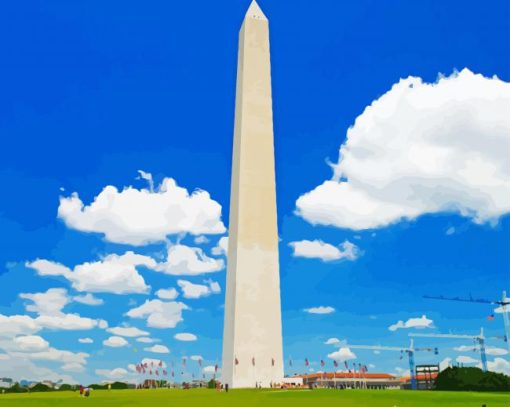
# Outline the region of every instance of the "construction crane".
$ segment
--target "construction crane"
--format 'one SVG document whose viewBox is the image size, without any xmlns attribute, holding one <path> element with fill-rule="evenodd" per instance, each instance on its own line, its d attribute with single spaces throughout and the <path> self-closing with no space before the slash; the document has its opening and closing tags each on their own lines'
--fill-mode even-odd
<svg viewBox="0 0 510 407">
<path fill-rule="evenodd" d="M 419 351 L 423 351 L 434 352 L 437 356 L 438 352 L 438 348 L 414 348 L 414 342 L 411 338 L 410 346 L 408 348 L 394 347 L 375 345 L 347 345 L 352 349 L 365 349 L 369 350 L 390 351 L 396 351 L 402 354 L 407 353 L 409 361 L 410 372 L 411 380 L 411 386 L 412 390 L 417 390 L 417 383 L 415 369 L 414 353 Z"/>
<path fill-rule="evenodd" d="M 510 321 L 508 313 L 510 312 L 510 299 L 506 295 L 506 291 L 503 291 L 501 300 L 490 300 L 479 298 L 473 298 L 470 294 L 469 298 L 454 297 L 436 296 L 423 296 L 423 298 L 439 300 L 457 301 L 461 302 L 480 303 L 486 304 L 499 305 L 501 308 L 503 319 L 507 345 L 510 351 Z"/>
<path fill-rule="evenodd" d="M 500 336 L 485 338 L 483 328 L 481 328 L 480 334 L 476 335 L 458 334 L 436 334 L 432 333 L 428 334 L 424 333 L 410 333 L 409 336 L 412 337 L 444 338 L 459 339 L 468 339 L 475 340 L 478 344 L 480 352 L 480 356 L 483 370 L 487 372 L 487 362 L 485 344 L 485 339 L 507 339 L 504 337 L 498 337 Z"/>
</svg>

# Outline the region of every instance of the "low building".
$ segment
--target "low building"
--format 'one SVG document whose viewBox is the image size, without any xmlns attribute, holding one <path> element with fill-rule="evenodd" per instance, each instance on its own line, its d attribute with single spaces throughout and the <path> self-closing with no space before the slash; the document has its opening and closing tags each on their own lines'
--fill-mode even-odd
<svg viewBox="0 0 510 407">
<path fill-rule="evenodd" d="M 419 374 L 416 376 L 417 384 L 417 390 L 430 390 L 434 388 L 435 384 L 435 380 L 438 375 L 437 371 L 429 374 Z M 402 389 L 411 389 L 411 376 L 404 376 L 400 377 L 401 385 Z"/>
<path fill-rule="evenodd" d="M 308 386 L 326 388 L 351 389 L 365 388 L 366 389 L 401 389 L 401 383 L 400 379 L 393 375 L 385 373 L 352 373 L 346 372 L 326 373 L 317 373 L 297 376 L 303 378 L 303 385 Z"/>
<path fill-rule="evenodd" d="M 295 376 L 291 377 L 284 377 L 281 382 L 285 387 L 302 387 L 304 384 L 303 377 L 299 376 Z"/>
</svg>

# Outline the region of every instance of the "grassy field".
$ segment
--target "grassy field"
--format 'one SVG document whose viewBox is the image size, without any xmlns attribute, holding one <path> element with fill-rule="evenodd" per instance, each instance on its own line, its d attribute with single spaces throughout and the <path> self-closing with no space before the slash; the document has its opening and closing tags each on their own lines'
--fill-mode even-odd
<svg viewBox="0 0 510 407">
<path fill-rule="evenodd" d="M 190 390 L 161 390 L 140 390 L 94 391 L 89 398 L 82 398 L 76 393 L 70 392 L 15 394 L 0 394 L 0 407 L 23 406 L 32 407 L 49 406 L 53 407 L 74 406 L 116 407 L 125 406 L 143 406 L 158 407 L 163 406 L 188 407 L 215 407 L 288 406 L 297 407 L 301 406 L 322 407 L 336 406 L 341 407 L 434 407 L 438 406 L 459 407 L 480 407 L 484 404 L 488 407 L 510 407 L 510 393 L 417 392 L 392 390 L 381 391 L 359 390 L 288 390 L 241 390 L 219 393 L 213 390 L 198 389 Z"/>
</svg>

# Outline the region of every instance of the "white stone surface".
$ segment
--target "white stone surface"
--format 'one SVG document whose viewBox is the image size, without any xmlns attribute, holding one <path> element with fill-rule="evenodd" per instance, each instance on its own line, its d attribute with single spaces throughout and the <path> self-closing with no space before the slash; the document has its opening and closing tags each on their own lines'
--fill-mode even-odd
<svg viewBox="0 0 510 407">
<path fill-rule="evenodd" d="M 246 14 L 239 36 L 239 47 L 232 177 L 225 317 L 223 344 L 222 382 L 233 388 L 243 388 L 259 386 L 269 387 L 271 383 L 280 383 L 283 378 L 283 365 L 277 220 L 274 159 L 269 33 L 268 21 L 254 0 Z"/>
</svg>

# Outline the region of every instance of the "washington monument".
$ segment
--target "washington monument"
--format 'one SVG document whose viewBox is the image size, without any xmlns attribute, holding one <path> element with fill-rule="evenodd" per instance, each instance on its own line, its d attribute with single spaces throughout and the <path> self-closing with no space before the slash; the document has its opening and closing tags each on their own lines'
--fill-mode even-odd
<svg viewBox="0 0 510 407">
<path fill-rule="evenodd" d="M 278 242 L 276 200 L 271 85 L 269 35 L 268 20 L 254 0 L 247 12 L 239 34 L 239 44 L 231 189 L 228 258 L 222 364 L 222 382 L 233 388 L 242 388 L 259 386 L 269 387 L 271 383 L 279 383 L 283 377 L 283 363 L 280 294 Z"/>
</svg>

